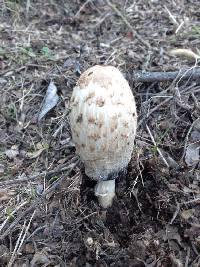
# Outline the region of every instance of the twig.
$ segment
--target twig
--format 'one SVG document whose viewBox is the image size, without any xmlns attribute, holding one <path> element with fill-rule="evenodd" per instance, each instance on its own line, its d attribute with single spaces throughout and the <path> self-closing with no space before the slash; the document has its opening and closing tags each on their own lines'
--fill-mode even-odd
<svg viewBox="0 0 200 267">
<path fill-rule="evenodd" d="M 199 253 L 193 241 L 191 240 L 190 239 L 190 243 L 194 252 L 196 255 L 197 256 L 199 256 Z M 196 265 L 196 266 L 200 266 L 198 265 L 200 264 Z"/>
<path fill-rule="evenodd" d="M 188 143 L 189 136 L 193 129 L 196 124 L 197 126 L 200 121 L 200 118 L 197 118 L 192 124 L 189 129 L 186 136 L 185 141 L 184 147 L 183 154 L 181 158 L 181 160 L 183 160 L 185 156 Z"/>
<path fill-rule="evenodd" d="M 22 203 L 18 206 L 17 207 L 12 213 L 8 216 L 7 217 L 0 226 L 0 233 L 4 227 L 9 220 L 10 218 L 10 216 L 12 216 L 22 207 L 28 203 L 28 201 L 26 201 Z"/>
<path fill-rule="evenodd" d="M 19 253 L 24 242 L 25 238 L 26 237 L 28 232 L 31 225 L 31 223 L 33 219 L 33 218 L 35 215 L 35 211 L 36 213 L 35 209 L 32 215 L 26 228 L 24 234 L 20 243 L 17 250 L 17 255 Z"/>
<path fill-rule="evenodd" d="M 174 25 L 178 26 L 179 24 L 176 19 L 174 15 L 172 15 L 172 14 L 167 7 L 168 6 L 164 6 L 164 7 L 168 14 L 171 21 Z"/>
<path fill-rule="evenodd" d="M 156 106 L 151 110 L 148 112 L 148 116 L 146 117 L 145 117 L 139 121 L 138 126 L 138 127 L 141 126 L 141 125 L 144 121 L 146 119 L 153 113 L 157 110 L 162 106 L 170 101 L 173 97 L 169 96 L 169 97 Z"/>
<path fill-rule="evenodd" d="M 152 141 L 156 148 L 163 161 L 167 167 L 168 169 L 169 167 L 169 166 L 166 160 L 162 154 L 159 148 L 158 148 L 154 138 L 147 124 L 146 123 L 146 127 L 148 132 L 150 136 Z"/>
<path fill-rule="evenodd" d="M 180 267 L 184 267 L 183 262 L 182 264 L 181 260 L 176 258 L 174 254 L 173 256 L 172 252 L 169 256 L 169 257 L 171 261 L 173 266 Z"/>
<path fill-rule="evenodd" d="M 94 215 L 99 214 L 96 212 L 92 212 L 94 213 L 89 214 L 83 218 L 82 218 L 75 222 L 77 224 L 85 220 Z"/>
<path fill-rule="evenodd" d="M 178 77 L 178 78 L 185 79 L 183 80 L 189 79 L 193 80 L 200 79 L 200 69 L 198 68 L 194 68 L 196 69 L 186 70 L 186 69 L 178 71 L 160 72 L 156 72 L 138 71 L 134 71 L 131 77 L 130 77 L 133 81 L 134 82 L 156 82 L 169 81 L 173 80 Z"/>
<path fill-rule="evenodd" d="M 27 0 L 26 5 L 26 15 L 28 15 L 30 8 L 31 7 L 30 0 Z"/>
<path fill-rule="evenodd" d="M 8 264 L 8 267 L 11 267 L 13 264 L 17 255 L 18 255 L 23 244 L 25 238 L 27 234 L 30 227 L 32 221 L 35 214 L 35 211 L 34 211 L 26 228 L 25 230 L 26 221 L 25 219 L 24 224 L 19 236 L 16 244 L 12 255 L 10 260 Z M 23 237 L 22 238 L 23 231 L 24 233 Z"/>
<path fill-rule="evenodd" d="M 179 203 L 179 204 L 184 205 L 193 204 L 197 203 L 198 205 L 200 202 L 200 198 L 197 198 L 184 202 Z"/>
<path fill-rule="evenodd" d="M 187 250 L 186 258 L 184 267 L 188 267 L 189 265 L 190 251 L 190 247 L 188 247 Z"/>
<path fill-rule="evenodd" d="M 12 180 L 8 180 L 0 182 L 0 186 L 10 185 L 22 182 L 33 181 L 38 178 L 44 176 L 54 175 L 58 173 L 62 173 L 61 172 L 69 170 L 71 167 L 71 162 L 70 164 L 62 168 L 60 168 L 60 167 L 50 171 L 49 172 L 45 171 L 42 172 L 29 177 L 21 178 Z M 73 160 L 78 158 L 76 157 L 74 157 Z"/>
<path fill-rule="evenodd" d="M 20 241 L 25 228 L 26 222 L 26 220 L 25 220 L 21 231 L 17 240 L 13 253 L 10 260 L 8 264 L 8 267 L 11 267 L 15 259 L 16 252 Z"/>
<path fill-rule="evenodd" d="M 193 199 L 186 202 L 177 203 L 176 209 L 170 222 L 170 224 L 172 224 L 176 218 L 178 214 L 180 211 L 181 206 L 183 205 L 194 204 L 200 202 L 200 198 L 195 198 L 197 199 Z M 196 227 L 200 227 L 200 224 L 190 224 Z"/>
<path fill-rule="evenodd" d="M 111 4 L 110 0 L 106 0 L 107 3 L 120 18 L 121 16 L 121 18 L 126 25 L 131 31 L 138 40 L 149 49 L 151 48 L 149 43 L 142 39 L 142 37 L 134 30 L 132 25 L 128 22 L 127 18 L 123 15 L 122 14 L 120 10 L 112 3 Z"/>
<path fill-rule="evenodd" d="M 200 105 L 197 99 L 194 94 L 195 93 L 191 93 L 191 96 L 194 102 L 194 108 L 198 109 L 200 112 Z"/>
<path fill-rule="evenodd" d="M 20 216 L 15 219 L 12 223 L 5 231 L 0 237 L 0 240 L 3 240 L 10 232 L 19 222 L 21 219 L 25 217 L 28 213 L 33 211 L 37 205 L 41 202 L 41 199 L 39 198 L 37 199 L 35 199 L 37 200 L 33 202 L 30 207 L 29 207 L 24 211 L 22 212 Z"/>
<path fill-rule="evenodd" d="M 31 233 L 27 238 L 27 242 L 28 241 L 37 233 L 42 230 L 46 228 L 46 226 L 44 225 L 39 227 Z"/>
<path fill-rule="evenodd" d="M 5 231 L 0 237 L 0 240 L 3 240 L 10 232 L 19 222 L 21 219 L 25 217 L 28 213 L 32 212 L 35 208 L 40 205 L 48 193 L 49 193 L 53 190 L 52 189 L 51 187 L 46 190 L 45 190 L 41 196 L 35 199 L 35 200 L 31 205 L 31 206 L 26 209 L 26 210 L 22 212 L 20 216 L 15 219 L 12 223 Z M 65 174 L 64 178 L 59 179 L 56 184 L 57 185 L 68 175 L 69 175 L 76 165 L 77 165 L 78 161 L 76 163 L 69 165 L 71 166 L 67 173 Z M 53 189 L 56 189 L 55 184 L 53 184 Z"/>
<path fill-rule="evenodd" d="M 79 15 L 82 11 L 83 9 L 84 11 L 84 9 L 88 3 L 92 1 L 93 0 L 87 0 L 79 9 L 75 15 L 74 14 L 74 18 L 78 17 Z"/>
<path fill-rule="evenodd" d="M 0 76 L 6 76 L 4 77 L 10 76 L 10 73 L 13 73 L 11 74 L 21 72 L 23 70 L 29 67 L 38 68 L 43 68 L 47 69 L 48 67 L 46 65 L 30 64 L 25 65 L 27 66 L 23 66 L 17 69 L 6 69 L 5 71 L 1 72 L 0 71 Z"/>
<path fill-rule="evenodd" d="M 42 197 L 46 197 L 46 195 L 50 193 L 56 189 L 59 185 L 66 177 L 66 175 L 64 175 L 64 176 L 57 180 L 52 183 L 51 186 L 46 189 L 42 195 Z M 80 173 L 76 173 L 72 178 L 74 180 L 73 182 L 74 184 L 75 179 L 80 176 Z M 78 161 L 72 165 L 71 166 L 71 170 L 74 169 L 75 166 L 77 165 Z M 69 173 L 70 172 L 66 173 L 69 174 Z M 70 185 L 69 188 L 71 185 L 70 183 Z"/>
<path fill-rule="evenodd" d="M 180 205 L 181 204 L 177 203 L 176 209 L 170 222 L 170 224 L 174 224 L 173 223 L 180 211 Z"/>
</svg>

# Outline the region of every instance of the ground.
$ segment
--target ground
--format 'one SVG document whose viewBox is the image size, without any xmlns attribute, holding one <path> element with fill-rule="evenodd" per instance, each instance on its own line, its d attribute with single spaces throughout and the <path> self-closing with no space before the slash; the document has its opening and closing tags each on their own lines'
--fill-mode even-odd
<svg viewBox="0 0 200 267">
<path fill-rule="evenodd" d="M 140 70 L 165 72 L 198 67 L 200 36 L 200 4 L 198 0 L 152 1 L 107 0 L 41 1 L 2 0 L 0 8 L 0 93 L 0 266 L 124 266 L 141 267 L 200 266 L 200 181 L 199 174 L 200 106 L 199 101 L 200 91 L 199 80 L 184 79 L 184 75 L 172 81 L 137 82 L 133 80 L 133 72 Z M 133 156 L 126 173 L 119 174 L 117 181 L 117 193 L 112 207 L 105 211 L 100 208 L 93 192 L 94 183 L 84 173 L 84 167 L 77 158 L 74 146 L 70 138 L 69 118 L 69 101 L 74 86 L 81 72 L 96 64 L 112 65 L 119 68 L 127 78 L 136 98 L 138 113 L 138 127 Z M 48 86 L 51 80 L 57 88 L 59 97 L 57 104 L 38 121 Z M 188 49 L 184 51 L 170 51 L 178 48 Z"/>
</svg>

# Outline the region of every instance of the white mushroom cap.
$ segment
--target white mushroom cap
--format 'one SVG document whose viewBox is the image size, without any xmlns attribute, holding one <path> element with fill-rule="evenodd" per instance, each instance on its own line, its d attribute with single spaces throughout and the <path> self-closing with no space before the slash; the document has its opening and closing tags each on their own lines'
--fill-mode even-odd
<svg viewBox="0 0 200 267">
<path fill-rule="evenodd" d="M 126 168 L 131 158 L 136 131 L 137 119 L 136 107 L 134 97 L 128 83 L 121 73 L 117 68 L 110 66 L 101 66 L 97 65 L 86 70 L 80 77 L 73 91 L 71 102 L 70 125 L 71 123 L 72 138 L 76 147 L 76 152 L 80 157 L 85 166 L 85 171 L 88 176 L 98 181 L 107 180 L 109 174 L 116 173 L 125 168 Z"/>
</svg>

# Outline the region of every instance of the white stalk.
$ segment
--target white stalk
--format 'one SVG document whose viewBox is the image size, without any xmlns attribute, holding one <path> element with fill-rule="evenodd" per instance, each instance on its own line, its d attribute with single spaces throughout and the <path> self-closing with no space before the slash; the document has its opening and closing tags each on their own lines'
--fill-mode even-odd
<svg viewBox="0 0 200 267">
<path fill-rule="evenodd" d="M 113 199 L 115 195 L 115 180 L 105 180 L 107 181 L 101 180 L 103 181 L 98 181 L 96 186 L 95 187 L 95 197 L 96 195 L 100 204 L 103 208 L 107 208 L 111 206 L 113 201 Z"/>
</svg>

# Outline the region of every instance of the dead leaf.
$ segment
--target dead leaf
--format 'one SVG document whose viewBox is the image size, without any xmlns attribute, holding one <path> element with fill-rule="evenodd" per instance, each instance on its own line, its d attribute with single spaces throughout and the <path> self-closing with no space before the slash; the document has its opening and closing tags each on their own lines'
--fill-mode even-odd
<svg viewBox="0 0 200 267">
<path fill-rule="evenodd" d="M 38 184 L 36 187 L 36 191 L 37 195 L 41 195 L 43 193 L 44 189 L 44 185 L 42 184 Z"/>
<path fill-rule="evenodd" d="M 178 49 L 173 49 L 169 51 L 169 54 L 173 56 L 177 56 L 191 58 L 196 60 L 200 58 L 200 56 L 192 51 L 193 50 L 187 49 L 182 49 L 176 48 Z"/>
<path fill-rule="evenodd" d="M 193 130 L 190 134 L 189 141 L 188 139 L 188 144 L 185 151 L 185 160 L 186 164 L 190 167 L 193 167 L 199 162 L 200 158 L 200 121 L 198 118 L 193 125 Z"/>
<path fill-rule="evenodd" d="M 200 159 L 199 155 L 200 149 L 200 142 L 196 142 L 196 143 L 189 144 L 186 149 L 185 160 L 186 164 L 190 167 L 194 166 L 198 163 Z"/>
<path fill-rule="evenodd" d="M 175 184 L 169 183 L 168 186 L 169 190 L 173 192 L 179 192 L 182 190 L 179 189 L 177 184 Z"/>
<path fill-rule="evenodd" d="M 38 121 L 39 121 L 54 107 L 55 107 L 59 100 L 59 96 L 57 94 L 57 88 L 54 84 L 53 82 L 50 82 L 43 102 L 42 107 L 38 116 Z"/>
<path fill-rule="evenodd" d="M 7 80 L 2 78 L 0 78 L 0 84 L 6 84 L 7 82 Z"/>
<path fill-rule="evenodd" d="M 15 193 L 13 191 L 9 191 L 4 189 L 0 189 L 0 202 L 7 200 L 9 200 Z"/>
<path fill-rule="evenodd" d="M 48 257 L 45 252 L 41 251 L 42 252 L 36 252 L 32 260 L 31 261 L 30 266 L 33 267 L 37 266 L 41 264 L 45 264 L 46 267 L 49 263 L 50 265 L 50 261 Z"/>
<path fill-rule="evenodd" d="M 18 156 L 19 154 L 18 146 L 14 145 L 11 147 L 12 148 L 5 151 L 5 155 L 10 159 L 12 159 L 16 158 L 17 154 Z"/>
<path fill-rule="evenodd" d="M 35 249 L 32 243 L 29 243 L 25 244 L 23 251 L 27 254 L 33 254 L 35 251 Z"/>
<path fill-rule="evenodd" d="M 31 152 L 27 152 L 26 156 L 31 159 L 34 159 L 40 156 L 41 154 L 45 149 L 46 148 L 44 148 Z"/>
<path fill-rule="evenodd" d="M 178 228 L 176 227 L 171 226 L 167 226 L 165 233 L 165 236 L 163 237 L 164 241 L 171 240 L 175 240 L 180 246 L 181 244 L 181 237 L 179 233 L 178 232 Z"/>
<path fill-rule="evenodd" d="M 194 225 L 188 229 L 185 229 L 184 233 L 184 237 L 188 238 L 186 237 L 188 237 L 192 240 L 196 239 L 199 235 L 200 237 L 200 229 L 199 225 L 195 226 L 197 225 Z"/>
<path fill-rule="evenodd" d="M 184 220 L 188 220 L 188 219 L 193 217 L 195 210 L 196 209 L 186 209 L 188 210 L 183 210 L 180 215 L 181 215 L 181 216 Z"/>
<path fill-rule="evenodd" d="M 31 159 L 35 159 L 35 158 L 39 157 L 44 150 L 48 149 L 49 145 L 48 147 L 48 144 L 39 142 L 39 143 L 36 144 L 36 146 L 37 150 L 29 152 L 26 153 L 26 156 Z"/>
<path fill-rule="evenodd" d="M 192 193 L 195 194 L 193 193 L 197 194 L 200 194 L 200 191 L 198 187 L 196 188 L 190 188 L 186 186 L 184 186 L 182 190 L 183 192 L 188 194 Z"/>
</svg>

